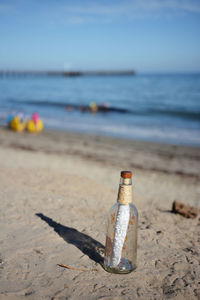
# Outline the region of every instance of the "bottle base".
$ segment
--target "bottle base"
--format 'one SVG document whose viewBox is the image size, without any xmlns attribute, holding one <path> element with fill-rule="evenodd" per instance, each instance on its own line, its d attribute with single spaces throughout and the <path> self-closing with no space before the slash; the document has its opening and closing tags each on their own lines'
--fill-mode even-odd
<svg viewBox="0 0 200 300">
<path fill-rule="evenodd" d="M 108 273 L 123 274 L 127 274 L 135 270 L 136 268 L 136 264 L 132 265 L 128 260 L 126 263 L 127 264 L 120 264 L 117 266 L 113 266 L 104 264 L 102 265 L 105 271 L 110 272 Z"/>
</svg>

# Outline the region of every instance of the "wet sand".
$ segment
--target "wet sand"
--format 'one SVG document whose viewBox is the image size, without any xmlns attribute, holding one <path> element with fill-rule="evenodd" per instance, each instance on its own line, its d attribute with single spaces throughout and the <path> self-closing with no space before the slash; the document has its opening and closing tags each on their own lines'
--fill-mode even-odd
<svg viewBox="0 0 200 300">
<path fill-rule="evenodd" d="M 0 128 L 0 201 L 1 206 L 0 229 L 0 300 L 22 299 L 129 299 L 199 299 L 200 295 L 200 218 L 188 219 L 170 212 L 173 200 L 178 200 L 190 205 L 199 207 L 200 191 L 200 148 L 167 145 L 77 134 L 55 131 L 45 131 L 38 135 L 31 135 L 27 133 L 14 133 L 5 128 Z M 137 270 L 127 275 L 116 275 L 105 272 L 101 266 L 105 240 L 106 220 L 107 212 L 116 200 L 119 181 L 119 172 L 124 169 L 132 170 L 134 175 L 134 202 L 139 212 L 138 251 Z M 65 269 L 58 266 L 62 263 L 75 269 L 72 270 Z"/>
</svg>

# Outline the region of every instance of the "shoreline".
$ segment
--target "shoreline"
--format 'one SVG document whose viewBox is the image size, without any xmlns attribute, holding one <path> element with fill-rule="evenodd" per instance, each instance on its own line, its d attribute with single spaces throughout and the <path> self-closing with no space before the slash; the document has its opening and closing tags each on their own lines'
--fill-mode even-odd
<svg viewBox="0 0 200 300">
<path fill-rule="evenodd" d="M 16 133 L 6 127 L 0 126 L 0 142 L 2 146 L 36 152 L 41 151 L 45 153 L 66 154 L 80 156 L 85 159 L 90 159 L 96 161 L 109 163 L 112 165 L 118 165 L 120 158 L 122 163 L 138 169 L 152 171 L 169 174 L 185 175 L 193 177 L 200 178 L 200 147 L 181 145 L 173 145 L 169 144 L 145 141 L 141 141 L 123 138 L 119 138 L 82 133 L 66 131 L 65 130 L 47 129 L 43 130 L 40 134 L 31 134 L 27 132 Z M 177 160 L 176 165 L 169 164 L 169 160 Z M 110 156 L 109 151 L 110 153 L 115 152 L 115 156 Z M 95 144 L 100 151 L 92 146 Z M 181 164 L 183 160 L 185 164 Z M 117 152 L 118 148 L 121 151 Z"/>
</svg>

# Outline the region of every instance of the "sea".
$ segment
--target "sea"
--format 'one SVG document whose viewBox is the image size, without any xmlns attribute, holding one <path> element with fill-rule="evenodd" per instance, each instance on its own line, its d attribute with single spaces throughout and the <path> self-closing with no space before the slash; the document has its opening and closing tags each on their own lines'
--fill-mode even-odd
<svg viewBox="0 0 200 300">
<path fill-rule="evenodd" d="M 136 74 L 134 75 L 91 75 L 67 77 L 61 76 L 36 75 L 24 76 L 0 76 L 0 124 L 6 125 L 7 116 L 11 111 L 16 113 L 22 110 L 29 119 L 33 112 L 38 112 L 44 123 L 45 128 L 98 135 L 116 137 L 135 140 L 159 142 L 168 144 L 200 146 L 200 74 Z M 95 113 L 88 108 L 92 102 L 98 109 Z"/>
</svg>

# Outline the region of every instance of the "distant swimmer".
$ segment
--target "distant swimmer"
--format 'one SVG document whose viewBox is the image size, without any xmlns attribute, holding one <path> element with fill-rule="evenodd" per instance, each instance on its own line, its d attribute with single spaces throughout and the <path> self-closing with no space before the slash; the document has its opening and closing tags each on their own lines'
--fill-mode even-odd
<svg viewBox="0 0 200 300">
<path fill-rule="evenodd" d="M 107 112 L 108 110 L 108 103 L 107 102 L 103 102 L 100 107 L 100 110 L 103 112 Z"/>
<path fill-rule="evenodd" d="M 65 106 L 64 109 L 71 112 L 72 111 L 74 110 L 74 106 L 72 105 L 67 105 L 69 106 Z"/>
<path fill-rule="evenodd" d="M 96 103 L 95 102 L 91 102 L 89 105 L 90 111 L 96 113 L 98 111 L 98 107 Z"/>
</svg>

